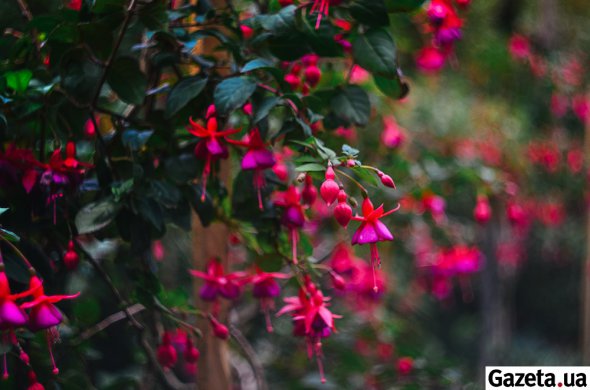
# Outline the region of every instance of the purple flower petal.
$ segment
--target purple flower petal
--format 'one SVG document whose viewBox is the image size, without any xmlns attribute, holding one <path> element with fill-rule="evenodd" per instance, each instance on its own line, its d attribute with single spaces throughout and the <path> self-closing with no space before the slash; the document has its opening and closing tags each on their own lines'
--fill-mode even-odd
<svg viewBox="0 0 590 390">
<path fill-rule="evenodd" d="M 62 316 L 58 309 L 54 305 L 47 303 L 41 303 L 33 308 L 30 314 L 29 321 L 29 327 L 32 331 L 36 331 L 49 328 L 60 324 L 62 320 Z"/>
<path fill-rule="evenodd" d="M 379 238 L 377 233 L 373 224 L 368 223 L 364 226 L 365 227 L 361 226 L 358 231 L 359 233 L 357 240 L 359 244 L 375 243 L 378 242 Z"/>
<path fill-rule="evenodd" d="M 17 327 L 24 326 L 27 322 L 27 318 L 25 313 L 20 309 L 16 303 L 8 299 L 4 300 L 0 303 L 0 329 L 16 328 Z"/>
<path fill-rule="evenodd" d="M 392 234 L 384 223 L 378 220 L 377 220 L 374 225 L 378 236 L 380 241 L 389 241 L 394 239 L 393 235 Z"/>
</svg>

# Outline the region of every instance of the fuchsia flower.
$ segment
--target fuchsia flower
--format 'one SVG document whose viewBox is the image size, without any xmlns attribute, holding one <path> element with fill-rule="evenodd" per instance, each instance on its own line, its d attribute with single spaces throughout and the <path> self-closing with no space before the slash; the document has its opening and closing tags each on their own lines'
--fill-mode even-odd
<svg viewBox="0 0 590 390">
<path fill-rule="evenodd" d="M 462 35 L 461 29 L 464 22 L 458 16 L 450 1 L 446 0 L 432 0 L 427 10 L 427 15 L 430 21 L 430 25 L 431 29 L 434 34 L 434 40 L 437 45 L 448 49 L 456 40 L 461 39 Z"/>
<path fill-rule="evenodd" d="M 286 304 L 277 314 L 277 316 L 287 313 L 291 313 L 294 325 L 294 335 L 306 338 L 309 359 L 315 355 L 320 373 L 322 383 L 326 382 L 322 362 L 321 339 L 328 337 L 335 331 L 334 319 L 342 317 L 332 313 L 328 308 L 330 298 L 324 296 L 322 292 L 307 278 L 304 288 L 300 288 L 298 296 L 287 297 L 283 299 Z"/>
<path fill-rule="evenodd" d="M 259 209 L 263 211 L 263 206 L 261 190 L 266 184 L 264 173 L 265 169 L 271 168 L 276 164 L 276 160 L 272 151 L 268 149 L 267 143 L 262 140 L 259 130 L 254 127 L 246 137 L 244 141 L 237 141 L 228 139 L 227 141 L 238 146 L 246 147 L 247 151 L 244 156 L 241 163 L 241 168 L 244 170 L 254 170 L 254 188 L 256 189 L 258 197 Z"/>
<path fill-rule="evenodd" d="M 67 7 L 71 9 L 76 11 L 80 11 L 82 4 L 82 0 L 69 0 Z"/>
<path fill-rule="evenodd" d="M 219 338 L 223 340 L 227 340 L 229 338 L 230 334 L 228 328 L 223 324 L 216 319 L 213 315 L 209 314 L 208 316 L 214 335 Z"/>
<path fill-rule="evenodd" d="M 267 330 L 268 332 L 272 332 L 273 328 L 270 320 L 269 311 L 274 310 L 275 306 L 274 298 L 280 294 L 280 286 L 276 279 L 286 279 L 290 278 L 290 275 L 284 273 L 274 272 L 264 272 L 258 267 L 256 267 L 256 273 L 252 276 L 251 281 L 253 284 L 253 296 L 260 300 L 261 308 L 265 315 Z"/>
<path fill-rule="evenodd" d="M 74 244 L 73 240 L 70 240 L 68 244 L 68 248 L 63 257 L 63 260 L 64 264 L 68 270 L 72 270 L 76 269 L 79 263 L 79 256 L 75 250 Z"/>
<path fill-rule="evenodd" d="M 446 58 L 445 54 L 439 49 L 431 46 L 428 46 L 421 49 L 416 55 L 416 64 L 419 70 L 427 74 L 431 74 L 438 73 L 444 66 Z"/>
<path fill-rule="evenodd" d="M 531 50 L 529 40 L 524 35 L 514 34 L 510 39 L 508 45 L 509 52 L 512 57 L 517 60 L 526 60 L 531 54 Z"/>
<path fill-rule="evenodd" d="M 362 205 L 362 216 L 356 215 L 351 219 L 362 222 L 353 235 L 351 242 L 353 245 L 357 245 L 369 244 L 371 249 L 371 265 L 373 268 L 374 290 L 378 291 L 375 275 L 375 267 L 380 266 L 381 262 L 376 245 L 377 242 L 394 240 L 393 236 L 387 227 L 380 219 L 400 209 L 400 205 L 385 213 L 382 205 L 375 209 L 369 198 L 365 198 Z"/>
<path fill-rule="evenodd" d="M 273 201 L 275 205 L 283 208 L 283 212 L 281 222 L 289 231 L 292 243 L 292 260 L 294 264 L 297 264 L 297 245 L 299 238 L 298 229 L 302 228 L 305 222 L 305 215 L 303 211 L 303 206 L 301 202 L 301 194 L 299 190 L 296 186 L 289 186 L 287 190 L 283 192 L 275 192 Z"/>
<path fill-rule="evenodd" d="M 200 138 L 195 147 L 194 152 L 196 157 L 201 160 L 205 160 L 205 166 L 202 175 L 202 192 L 201 201 L 205 201 L 207 180 L 211 172 L 211 164 L 217 161 L 228 157 L 228 149 L 225 143 L 227 136 L 234 134 L 240 131 L 239 129 L 230 129 L 222 131 L 218 131 L 218 125 L 215 108 L 212 104 L 208 109 L 206 115 L 206 127 L 203 126 L 189 118 L 191 127 L 187 127 L 188 132 L 197 137 Z"/>
<path fill-rule="evenodd" d="M 190 274 L 196 277 L 203 279 L 204 283 L 200 290 L 200 296 L 203 301 L 217 301 L 219 296 L 232 300 L 238 298 L 241 293 L 242 287 L 247 281 L 245 272 L 225 273 L 222 265 L 218 259 L 213 258 L 208 261 L 206 273 L 195 270 L 189 270 Z"/>
<path fill-rule="evenodd" d="M 405 376 L 405 375 L 409 375 L 412 371 L 414 366 L 414 360 L 410 357 L 400 357 L 397 363 L 397 367 L 399 374 Z"/>
<path fill-rule="evenodd" d="M 341 226 L 345 228 L 347 227 L 351 219 L 353 214 L 351 206 L 347 202 L 347 194 L 342 188 L 339 192 L 337 197 L 338 203 L 334 209 L 334 217 Z"/>
<path fill-rule="evenodd" d="M 490 220 L 492 211 L 487 197 L 483 195 L 478 195 L 476 205 L 473 212 L 474 213 L 474 217 L 477 222 L 481 224 L 485 224 Z"/>
<path fill-rule="evenodd" d="M 324 182 L 320 185 L 320 194 L 322 198 L 326 203 L 329 206 L 336 201 L 340 188 L 338 184 L 335 180 L 335 173 L 330 162 L 325 173 L 325 178 Z"/>
<path fill-rule="evenodd" d="M 157 349 L 157 357 L 158 361 L 162 367 L 166 370 L 171 369 L 176 364 L 177 360 L 177 352 L 172 343 L 172 339 L 169 331 L 165 331 L 162 336 L 161 343 Z"/>
<path fill-rule="evenodd" d="M 61 313 L 54 304 L 63 300 L 67 300 L 77 298 L 81 293 L 77 293 L 72 295 L 55 295 L 49 296 L 45 294 L 42 282 L 37 276 L 33 275 L 30 279 L 29 285 L 29 289 L 32 290 L 33 301 L 27 302 L 21 305 L 21 309 L 30 309 L 29 316 L 28 327 L 33 331 L 46 330 L 47 342 L 50 356 L 53 367 L 53 373 L 57 375 L 59 371 L 55 363 L 52 350 L 52 345 L 60 338 L 55 327 L 62 322 L 63 318 Z"/>
<path fill-rule="evenodd" d="M 440 196 L 429 193 L 424 195 L 422 199 L 422 206 L 425 210 L 430 212 L 433 218 L 436 223 L 442 223 L 445 219 L 445 215 L 446 203 L 444 199 Z"/>
<path fill-rule="evenodd" d="M 315 27 L 317 31 L 321 23 L 322 17 L 327 17 L 329 14 L 329 5 L 337 5 L 341 3 L 341 0 L 314 0 L 314 2 L 310 12 L 312 14 L 317 12 L 318 14 Z"/>
<path fill-rule="evenodd" d="M 23 187 L 28 194 L 31 191 L 35 184 L 39 175 L 37 169 L 43 166 L 34 156 L 32 151 L 28 149 L 23 149 L 17 148 L 14 144 L 10 144 L 4 152 L 0 151 L 0 172 L 3 176 L 0 176 L 0 185 L 7 186 L 11 183 L 20 181 Z"/>
<path fill-rule="evenodd" d="M 31 295 L 34 291 L 30 289 L 24 292 L 17 294 L 12 294 L 10 288 L 7 276 L 4 270 L 4 266 L 2 263 L 0 274 L 0 330 L 9 330 L 24 326 L 27 324 L 27 317 L 24 311 L 20 308 L 16 302 L 16 300 Z"/>
<path fill-rule="evenodd" d="M 381 134 L 381 140 L 385 146 L 392 149 L 397 148 L 402 145 L 406 138 L 405 131 L 397 122 L 393 116 L 384 116 L 383 119 L 384 128 Z"/>
</svg>

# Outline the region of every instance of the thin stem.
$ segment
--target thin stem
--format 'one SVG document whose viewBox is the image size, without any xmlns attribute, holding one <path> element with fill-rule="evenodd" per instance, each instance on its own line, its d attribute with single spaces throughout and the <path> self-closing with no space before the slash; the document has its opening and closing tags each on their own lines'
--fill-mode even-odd
<svg viewBox="0 0 590 390">
<path fill-rule="evenodd" d="M 362 192 L 364 197 L 368 196 L 368 192 L 364 186 L 359 182 L 355 179 L 349 175 L 340 170 L 336 169 L 335 170 L 336 174 L 342 175 L 351 181 L 356 185 L 357 185 Z"/>
<path fill-rule="evenodd" d="M 17 255 L 26 265 L 29 269 L 31 271 L 35 271 L 34 267 L 31 264 L 24 254 L 11 242 L 7 239 L 4 236 L 0 235 L 0 240 L 1 240 L 7 244 Z"/>
<path fill-rule="evenodd" d="M 229 329 L 230 333 L 233 338 L 243 351 L 245 356 L 253 369 L 257 384 L 257 390 L 267 390 L 268 386 L 265 380 L 263 367 L 254 350 L 248 341 L 240 331 L 239 329 L 232 325 L 229 325 Z"/>
</svg>

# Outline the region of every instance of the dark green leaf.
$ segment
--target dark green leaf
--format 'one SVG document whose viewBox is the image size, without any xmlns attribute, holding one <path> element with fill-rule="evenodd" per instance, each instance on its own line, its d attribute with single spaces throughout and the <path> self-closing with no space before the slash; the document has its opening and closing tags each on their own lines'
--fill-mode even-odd
<svg viewBox="0 0 590 390">
<path fill-rule="evenodd" d="M 20 241 L 20 237 L 16 234 L 8 230 L 1 228 L 0 229 L 0 236 L 7 240 L 12 242 L 16 242 Z"/>
<path fill-rule="evenodd" d="M 268 116 L 270 112 L 276 105 L 280 103 L 281 99 L 276 96 L 269 96 L 261 100 L 263 101 L 256 105 L 255 106 L 254 120 L 253 118 L 254 123 L 257 123 Z"/>
<path fill-rule="evenodd" d="M 421 7 L 425 0 L 385 0 L 385 5 L 388 12 L 409 12 L 414 11 Z"/>
<path fill-rule="evenodd" d="M 350 13 L 355 19 L 362 23 L 373 26 L 385 26 L 389 25 L 389 20 L 386 8 L 383 0 L 355 0 L 350 7 Z"/>
<path fill-rule="evenodd" d="M 150 3 L 146 4 L 139 8 L 138 15 L 140 20 L 148 29 L 153 30 L 157 30 L 164 29 L 168 20 L 168 16 L 166 12 L 166 6 L 164 2 L 155 0 Z"/>
<path fill-rule="evenodd" d="M 338 117 L 349 122 L 359 125 L 366 125 L 369 120 L 371 108 L 369 99 L 367 94 L 361 87 L 353 85 L 349 85 L 337 91 L 339 92 L 331 99 L 331 108 Z"/>
<path fill-rule="evenodd" d="M 152 135 L 154 131 L 150 130 L 140 131 L 132 129 L 128 129 L 123 132 L 121 139 L 123 145 L 127 147 L 133 151 L 136 151 L 142 148 L 147 142 Z"/>
<path fill-rule="evenodd" d="M 17 93 L 23 93 L 27 88 L 32 77 L 32 72 L 26 68 L 22 70 L 6 72 L 5 75 L 7 86 L 13 90 Z"/>
<path fill-rule="evenodd" d="M 203 200 L 202 193 L 202 189 L 200 185 L 191 185 L 189 193 L 189 202 L 199 217 L 201 224 L 205 227 L 209 226 L 215 217 L 215 211 L 214 206 L 209 194 L 205 194 L 205 198 Z"/>
<path fill-rule="evenodd" d="M 353 55 L 355 62 L 363 68 L 373 73 L 386 77 L 397 77 L 396 52 L 396 48 L 393 40 L 388 31 L 382 28 L 374 28 L 363 34 L 358 35 L 352 44 L 353 50 Z"/>
<path fill-rule="evenodd" d="M 274 66 L 272 62 L 268 60 L 261 58 L 257 58 L 253 60 L 252 60 L 245 64 L 241 71 L 243 73 L 249 72 L 258 69 L 271 68 Z"/>
<path fill-rule="evenodd" d="M 397 77 L 393 79 L 383 78 L 385 77 L 374 76 L 375 84 L 380 91 L 387 96 L 396 99 L 401 99 L 406 96 L 409 92 L 409 88 L 408 84 L 404 81 Z"/>
<path fill-rule="evenodd" d="M 299 172 L 321 172 L 326 170 L 326 169 L 325 165 L 320 164 L 316 163 L 307 163 L 296 167 L 296 171 Z"/>
<path fill-rule="evenodd" d="M 200 94 L 206 85 L 208 80 L 207 78 L 195 77 L 190 77 L 182 80 L 173 87 L 168 96 L 166 106 L 166 116 L 169 117 L 173 116 L 186 106 L 189 102 Z"/>
<path fill-rule="evenodd" d="M 96 202 L 93 202 L 83 207 L 78 213 L 75 218 L 75 223 L 79 234 L 93 233 L 105 227 L 115 218 L 121 207 L 121 204 L 115 202 L 113 196 L 108 196 Z"/>
<path fill-rule="evenodd" d="M 144 99 L 147 87 L 147 77 L 141 72 L 138 60 L 132 57 L 119 57 L 114 62 L 108 74 L 107 81 L 111 87 L 123 101 L 132 104 L 141 104 Z"/>
<path fill-rule="evenodd" d="M 89 103 L 92 99 L 96 91 L 97 86 L 102 73 L 102 67 L 101 67 L 87 58 L 87 54 L 81 49 L 76 49 L 71 51 L 62 58 L 60 71 L 61 77 L 61 85 L 67 93 L 81 103 Z"/>
<path fill-rule="evenodd" d="M 124 9 L 127 2 L 126 0 L 96 0 L 93 7 L 93 12 L 98 13 L 106 13 L 116 11 L 121 11 Z"/>
<path fill-rule="evenodd" d="M 294 29 L 295 25 L 295 12 L 297 8 L 295 5 L 290 5 L 286 7 L 281 9 L 278 13 L 269 15 L 263 15 L 260 19 L 260 24 L 264 29 L 273 33 L 278 34 L 286 33 Z"/>
<path fill-rule="evenodd" d="M 255 90 L 257 86 L 256 80 L 249 77 L 234 77 L 225 80 L 218 84 L 214 92 L 214 98 L 216 110 L 222 115 L 226 115 L 245 104 Z"/>
</svg>

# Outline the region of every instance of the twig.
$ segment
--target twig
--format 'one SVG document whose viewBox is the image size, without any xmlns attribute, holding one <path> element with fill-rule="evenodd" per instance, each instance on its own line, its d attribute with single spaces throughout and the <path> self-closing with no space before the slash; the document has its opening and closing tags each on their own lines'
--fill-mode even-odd
<svg viewBox="0 0 590 390">
<path fill-rule="evenodd" d="M 256 378 L 257 386 L 258 390 L 267 390 L 268 386 L 265 380 L 263 367 L 254 350 L 250 344 L 241 332 L 233 325 L 229 325 L 229 329 L 230 333 L 233 338 L 243 351 L 245 356 L 249 362 L 253 369 Z"/>
<path fill-rule="evenodd" d="M 87 329 L 80 334 L 78 338 L 73 344 L 78 344 L 90 338 L 99 332 L 116 323 L 117 322 L 127 318 L 127 316 L 124 310 L 117 312 L 110 315 L 95 325 Z M 134 315 L 146 309 L 142 304 L 137 303 L 127 308 L 127 310 L 130 314 Z"/>
</svg>

